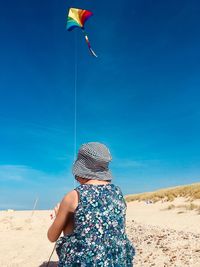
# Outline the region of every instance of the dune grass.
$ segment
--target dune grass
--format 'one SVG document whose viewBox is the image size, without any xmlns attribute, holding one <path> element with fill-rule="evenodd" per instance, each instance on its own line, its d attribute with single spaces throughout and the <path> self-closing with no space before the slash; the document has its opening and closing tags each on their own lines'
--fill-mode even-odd
<svg viewBox="0 0 200 267">
<path fill-rule="evenodd" d="M 169 210 L 177 208 L 187 210 L 195 210 L 199 211 L 200 209 L 200 205 L 195 204 L 191 202 L 191 203 L 187 205 L 187 204 L 176 205 L 172 204 L 169 205 L 165 208 L 162 210 Z"/>
<path fill-rule="evenodd" d="M 185 204 L 177 205 L 171 204 L 166 207 L 167 208 L 160 209 L 164 211 L 165 210 L 180 209 L 177 213 L 177 214 L 181 214 L 186 212 L 187 211 L 193 211 L 198 212 L 196 213 L 200 215 L 200 205 L 195 204 L 191 202 L 189 203 L 191 204 Z"/>
<path fill-rule="evenodd" d="M 200 183 L 195 183 L 193 184 L 186 185 L 182 186 L 178 186 L 169 188 L 160 189 L 156 191 L 152 192 L 148 192 L 137 194 L 129 195 L 125 196 L 125 200 L 128 202 L 135 201 L 135 200 L 142 201 L 151 200 L 154 202 L 161 201 L 159 200 L 166 201 L 172 201 L 177 197 L 184 197 L 188 199 L 188 201 L 197 200 L 195 199 L 200 199 Z"/>
</svg>

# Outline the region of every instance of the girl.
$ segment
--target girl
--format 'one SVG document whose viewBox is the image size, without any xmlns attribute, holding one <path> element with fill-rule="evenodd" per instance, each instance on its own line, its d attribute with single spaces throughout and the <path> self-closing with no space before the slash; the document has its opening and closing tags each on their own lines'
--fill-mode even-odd
<svg viewBox="0 0 200 267">
<path fill-rule="evenodd" d="M 80 185 L 66 195 L 60 204 L 55 209 L 56 217 L 48 232 L 48 237 L 51 242 L 56 242 L 56 249 L 59 259 L 58 267 L 79 267 L 86 266 L 95 267 L 99 266 L 118 267 L 133 267 L 133 258 L 135 254 L 135 249 L 127 237 L 125 229 L 126 203 L 119 187 L 111 183 L 112 177 L 108 167 L 111 160 L 111 156 L 107 147 L 101 143 L 93 142 L 82 145 L 79 150 L 77 159 L 73 166 L 73 174 Z M 63 237 L 60 236 L 63 231 Z"/>
</svg>

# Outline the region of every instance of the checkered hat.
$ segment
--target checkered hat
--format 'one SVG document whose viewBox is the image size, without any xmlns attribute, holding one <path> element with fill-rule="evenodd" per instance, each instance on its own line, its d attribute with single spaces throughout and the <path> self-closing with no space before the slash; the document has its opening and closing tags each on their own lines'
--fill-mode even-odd
<svg viewBox="0 0 200 267">
<path fill-rule="evenodd" d="M 112 159 L 109 149 L 103 144 L 96 142 L 91 142 L 82 145 L 79 150 L 77 159 L 73 165 L 73 169 L 72 170 L 73 174 L 75 177 L 77 176 L 82 178 L 100 180 L 110 180 L 112 179 L 112 175 L 108 167 L 109 167 L 109 163 Z"/>
</svg>

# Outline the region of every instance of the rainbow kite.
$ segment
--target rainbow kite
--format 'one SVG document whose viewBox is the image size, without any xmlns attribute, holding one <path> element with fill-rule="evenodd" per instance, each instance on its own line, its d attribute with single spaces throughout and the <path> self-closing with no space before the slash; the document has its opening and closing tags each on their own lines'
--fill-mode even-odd
<svg viewBox="0 0 200 267">
<path fill-rule="evenodd" d="M 92 49 L 87 35 L 84 28 L 85 23 L 93 14 L 93 13 L 87 10 L 80 9 L 74 8 L 70 8 L 69 11 L 67 21 L 67 29 L 68 31 L 72 31 L 73 29 L 77 27 L 82 29 L 82 31 L 84 34 L 85 39 L 87 44 L 90 51 L 93 56 L 98 57 Z"/>
</svg>

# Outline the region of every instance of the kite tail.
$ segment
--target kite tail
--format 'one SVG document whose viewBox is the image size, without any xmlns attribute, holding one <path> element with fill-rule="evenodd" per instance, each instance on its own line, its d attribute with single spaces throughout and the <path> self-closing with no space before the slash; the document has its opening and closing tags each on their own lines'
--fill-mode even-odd
<svg viewBox="0 0 200 267">
<path fill-rule="evenodd" d="M 96 53 L 95 53 L 91 47 L 88 36 L 87 35 L 85 31 L 84 30 L 84 29 L 81 30 L 83 31 L 85 38 L 86 42 L 90 51 L 93 56 L 97 57 Z"/>
</svg>

